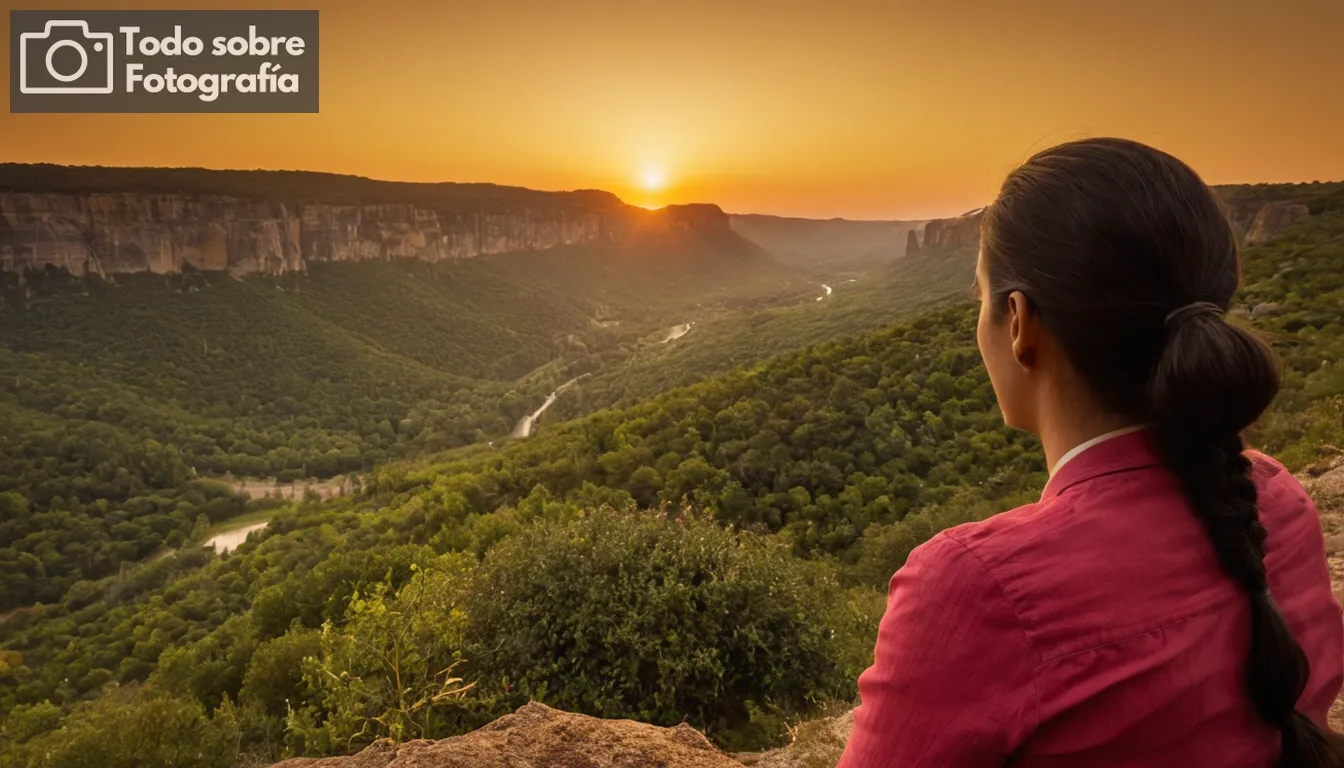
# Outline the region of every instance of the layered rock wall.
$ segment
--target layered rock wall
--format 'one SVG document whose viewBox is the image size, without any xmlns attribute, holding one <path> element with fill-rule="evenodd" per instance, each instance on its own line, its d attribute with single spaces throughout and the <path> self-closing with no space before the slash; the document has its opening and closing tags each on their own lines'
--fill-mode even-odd
<svg viewBox="0 0 1344 768">
<path fill-rule="evenodd" d="M 512 252 L 543 251 L 562 246 L 687 235 L 712 244 L 736 238 L 723 211 L 713 204 L 670 206 L 653 212 L 630 206 L 603 192 L 550 193 L 485 185 L 404 185 L 369 183 L 330 196 L 334 199 L 363 198 L 356 204 L 324 201 L 305 186 L 305 196 L 289 199 L 266 188 L 267 174 L 257 175 L 257 197 L 201 191 L 217 178 L 242 186 L 220 172 L 194 171 L 186 178 L 198 187 L 185 192 L 163 191 L 169 177 L 159 170 L 142 179 L 135 169 L 123 169 L 129 191 L 108 191 L 119 169 L 96 169 L 101 187 L 78 192 L 38 180 L 27 192 L 21 179 L 0 184 L 0 271 L 18 273 L 54 267 L 72 274 L 175 273 L 188 269 L 271 275 L 304 270 L 310 263 L 408 259 L 436 262 Z M 333 177 L 351 184 L 349 177 Z"/>
<path fill-rule="evenodd" d="M 301 270 L 310 262 L 415 259 L 433 262 L 507 252 L 544 250 L 560 246 L 616 239 L 632 226 L 624 219 L 640 215 L 622 206 L 604 210 L 526 208 L 507 212 L 438 212 L 407 204 L 378 204 L 355 206 L 249 201 L 230 197 L 124 193 L 64 194 L 1 192 L 0 197 L 0 271 L 19 272 L 53 266 L 75 275 L 145 272 L 174 273 L 185 269 L 227 270 L 235 274 L 276 274 Z M 684 222 L 676 217 L 681 228 L 707 227 L 711 232 L 727 227 L 726 217 L 714 206 L 696 206 Z"/>
</svg>

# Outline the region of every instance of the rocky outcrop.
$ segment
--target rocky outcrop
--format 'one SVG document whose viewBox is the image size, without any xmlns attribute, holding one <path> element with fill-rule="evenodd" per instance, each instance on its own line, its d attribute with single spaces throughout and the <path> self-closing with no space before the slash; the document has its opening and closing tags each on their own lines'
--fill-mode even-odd
<svg viewBox="0 0 1344 768">
<path fill-rule="evenodd" d="M 983 209 L 979 209 L 955 218 L 934 220 L 927 223 L 924 228 L 922 241 L 919 246 L 921 252 L 938 252 L 965 249 L 974 249 L 978 247 Z"/>
<path fill-rule="evenodd" d="M 184 268 L 241 272 L 278 273 L 300 269 L 301 222 L 295 211 L 282 204 L 213 197 L 187 198 L 171 195 L 104 194 L 84 195 L 0 193 L 0 271 L 15 272 L 55 267 L 75 275 L 126 272 L 178 273 Z"/>
<path fill-rule="evenodd" d="M 924 228 L 922 241 L 916 240 L 914 231 L 907 247 L 907 253 L 946 251 L 958 249 L 973 249 L 978 246 L 983 208 L 956 218 L 929 221 Z M 1245 241 L 1249 246 L 1271 241 L 1298 220 L 1309 215 L 1309 209 L 1304 205 L 1282 201 L 1273 201 L 1253 208 L 1253 214 L 1235 206 L 1229 211 L 1235 224 L 1241 230 L 1243 221 L 1249 220 L 1250 224 L 1245 226 Z"/>
<path fill-rule="evenodd" d="M 742 764 L 718 750 L 702 734 L 686 724 L 667 729 L 627 720 L 606 720 L 559 711 L 538 703 L 532 703 L 470 734 L 438 741 L 416 740 L 398 745 L 376 744 L 353 756 L 317 759 L 292 759 L 277 764 L 272 768 L 649 768 L 742 768 Z"/>
<path fill-rule="evenodd" d="M 358 180 L 338 196 L 370 198 L 367 203 L 345 204 L 312 199 L 321 191 L 294 184 L 275 194 L 273 173 L 255 176 L 256 198 L 204 192 L 218 173 L 217 187 L 235 191 L 250 179 L 246 173 L 195 171 L 185 179 L 186 192 L 162 191 L 175 178 L 159 174 L 146 186 L 143 169 L 126 169 L 128 191 L 106 191 L 120 169 L 98 169 L 99 188 L 84 191 L 62 176 L 64 188 L 26 191 L 10 166 L 0 182 L 0 271 L 19 273 L 54 267 L 72 274 L 177 273 L 185 269 L 225 271 L 238 275 L 301 272 L 310 263 L 410 259 L 434 262 L 513 252 L 541 251 L 568 245 L 691 236 L 713 244 L 747 245 L 731 231 L 727 216 L 715 205 L 669 206 L 656 212 L 625 205 L 612 195 L 598 192 L 548 193 L 485 185 L 394 185 Z"/>
<path fill-rule="evenodd" d="M 250 201 L 224 197 L 193 197 L 128 193 L 77 195 L 0 193 L 0 270 L 15 272 L 53 266 L 75 275 L 145 272 L 176 273 L 184 269 L 227 270 L 235 274 L 275 274 L 302 270 L 309 262 L 415 259 L 433 262 L 507 252 L 544 250 L 558 246 L 609 239 L 629 229 L 618 209 L 607 214 L 526 209 L 505 213 L 459 213 L 443 215 L 407 204 L 348 206 Z"/>
<path fill-rule="evenodd" d="M 921 247 L 918 232 L 912 229 L 907 233 L 907 241 L 905 251 L 905 255 L 913 255 L 919 253 Z"/>
<path fill-rule="evenodd" d="M 355 206 L 317 205 L 302 207 L 301 251 L 304 261 L 353 261 L 414 259 L 433 262 L 509 252 L 545 250 L 559 246 L 598 241 L 619 231 L 620 227 L 597 212 L 587 213 L 525 209 L 507 213 L 459 213 L 442 215 L 406 204 Z"/>
<path fill-rule="evenodd" d="M 1247 245 L 1258 245 L 1273 240 L 1296 221 L 1309 215 L 1309 209 L 1306 205 L 1284 202 L 1270 202 L 1259 209 L 1247 230 L 1246 241 Z"/>
<path fill-rule="evenodd" d="M 793 740 L 788 746 L 754 754 L 739 754 L 735 756 L 743 765 L 753 768 L 833 768 L 838 762 L 854 728 L 854 714 L 852 710 L 841 715 L 821 718 L 805 722 L 792 729 Z"/>
</svg>

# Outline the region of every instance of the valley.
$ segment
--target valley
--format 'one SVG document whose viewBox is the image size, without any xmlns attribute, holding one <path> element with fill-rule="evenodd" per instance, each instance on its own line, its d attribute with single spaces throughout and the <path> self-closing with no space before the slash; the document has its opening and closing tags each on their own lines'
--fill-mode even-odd
<svg viewBox="0 0 1344 768">
<path fill-rule="evenodd" d="M 851 222 L 731 216 L 710 205 L 643 214 L 602 193 L 543 193 L 484 185 L 390 185 L 342 176 L 0 167 L 0 616 L 0 766 L 17 768 L 42 753 L 73 761 L 160 723 L 143 748 L 191 752 L 186 768 L 264 766 L 288 757 L 352 754 L 380 739 L 444 738 L 469 732 L 534 700 L 571 712 L 670 727 L 686 721 L 728 753 L 778 747 L 792 726 L 853 703 L 855 676 L 868 664 L 886 582 L 912 549 L 944 527 L 989 516 L 1038 495 L 1046 473 L 1037 439 L 1004 427 L 975 345 L 975 307 L 967 301 L 979 234 L 977 214 L 926 222 Z M 1267 337 L 1285 362 L 1283 392 L 1248 438 L 1298 472 L 1325 474 L 1344 437 L 1344 184 L 1220 187 L 1247 249 L 1234 319 Z M 270 221 L 297 235 L 264 259 L 247 257 Z"/>
</svg>

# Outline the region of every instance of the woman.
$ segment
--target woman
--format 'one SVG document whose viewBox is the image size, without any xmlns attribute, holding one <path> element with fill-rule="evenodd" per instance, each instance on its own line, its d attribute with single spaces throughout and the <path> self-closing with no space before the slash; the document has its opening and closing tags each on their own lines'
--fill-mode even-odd
<svg viewBox="0 0 1344 768">
<path fill-rule="evenodd" d="M 1188 165 L 1134 141 L 1096 138 L 1045 149 L 1011 174 L 984 215 L 977 278 L 981 303 L 977 340 L 1007 425 L 1039 434 L 1051 475 L 1039 502 L 943 532 L 916 550 L 893 579 L 872 666 L 858 681 L 862 700 L 841 768 L 996 766 L 1340 766 L 1343 754 L 1323 724 L 1344 677 L 1344 622 L 1331 590 L 1317 512 L 1296 479 L 1271 458 L 1245 449 L 1238 434 L 1260 416 L 1279 388 L 1276 364 L 1267 347 L 1223 317 L 1240 280 L 1235 237 L 1215 197 Z"/>
</svg>

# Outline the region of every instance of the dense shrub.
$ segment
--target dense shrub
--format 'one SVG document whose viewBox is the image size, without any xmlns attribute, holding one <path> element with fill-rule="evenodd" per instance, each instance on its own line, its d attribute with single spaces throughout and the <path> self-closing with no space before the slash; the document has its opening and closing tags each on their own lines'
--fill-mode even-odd
<svg viewBox="0 0 1344 768">
<path fill-rule="evenodd" d="M 464 713 L 460 704 L 472 685 L 457 678 L 464 616 L 458 603 L 473 560 L 464 556 L 444 556 L 425 571 L 414 565 L 412 578 L 395 593 L 387 582 L 353 594 L 341 623 L 328 621 L 322 627 L 316 652 L 302 659 L 302 684 L 312 693 L 306 706 L 297 700 L 289 703 L 288 730 L 291 747 L 300 754 L 348 752 L 382 738 L 395 742 L 418 738 L 437 738 L 461 732 Z"/>
<path fill-rule="evenodd" d="M 856 618 L 827 565 L 794 559 L 785 544 L 765 536 L 735 532 L 689 514 L 675 519 L 656 513 L 599 511 L 569 523 L 546 522 L 496 546 L 487 556 L 467 597 L 469 672 L 484 690 L 513 693 L 520 702 L 532 697 L 563 709 L 610 717 L 629 717 L 670 726 L 686 719 L 723 743 L 743 746 L 769 737 L 754 730 L 752 709 L 795 714 L 831 698 L 852 698 L 854 677 L 842 639 Z"/>
<path fill-rule="evenodd" d="M 210 718 L 198 703 L 174 697 L 153 687 L 130 686 L 74 708 L 60 727 L 42 734 L 0 755 L 0 765 L 4 768 L 182 768 L 225 768 L 234 765 L 238 750 L 238 726 L 232 707 L 226 703 Z"/>
</svg>

